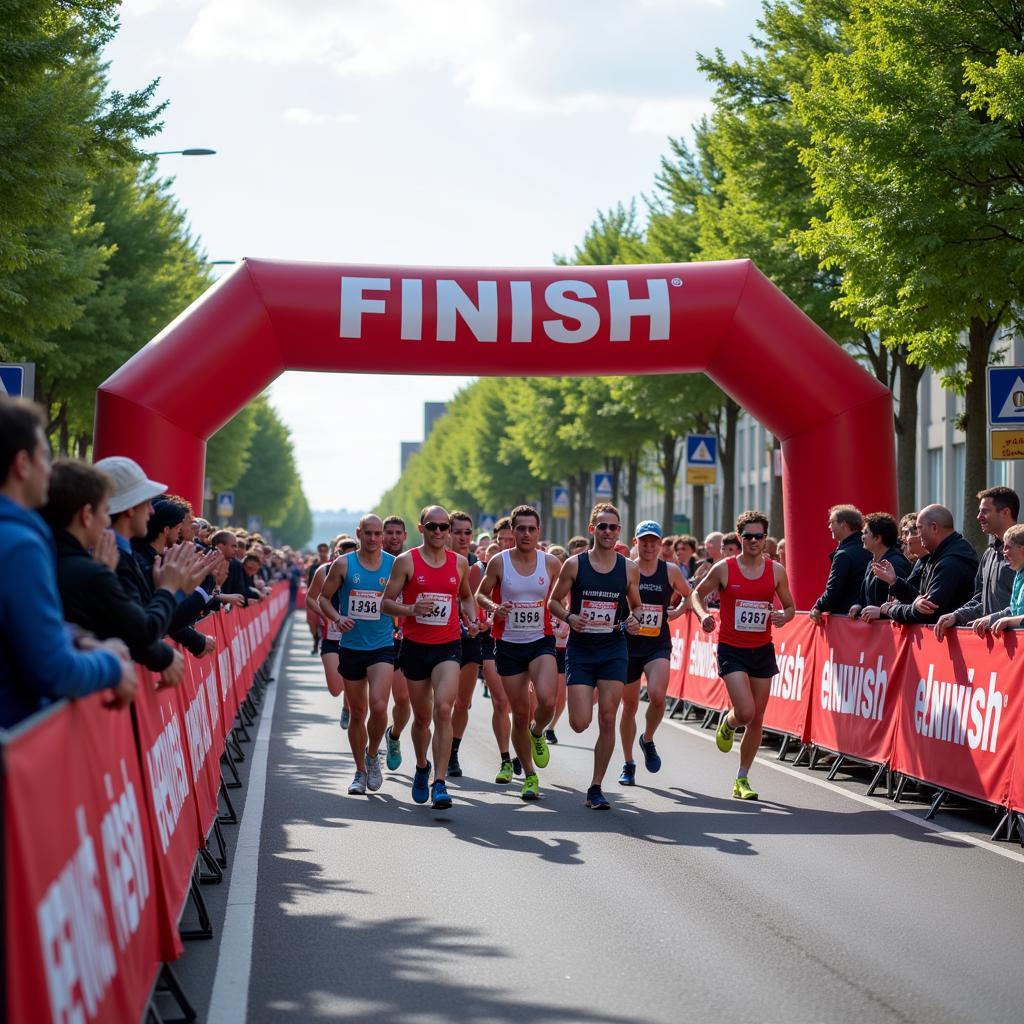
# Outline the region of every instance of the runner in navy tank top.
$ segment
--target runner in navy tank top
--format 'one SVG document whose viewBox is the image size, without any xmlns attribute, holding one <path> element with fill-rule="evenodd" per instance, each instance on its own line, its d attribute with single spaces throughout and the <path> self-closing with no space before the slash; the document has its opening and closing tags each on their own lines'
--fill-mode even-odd
<svg viewBox="0 0 1024 1024">
<path fill-rule="evenodd" d="M 654 741 L 654 735 L 664 716 L 672 647 L 668 622 L 686 611 L 691 590 L 678 563 L 661 560 L 662 534 L 660 523 L 648 519 L 636 527 L 634 542 L 638 551 L 637 565 L 640 573 L 638 587 L 642 603 L 639 614 L 641 622 L 638 632 L 627 637 L 627 678 L 623 693 L 620 732 L 625 762 L 618 781 L 622 785 L 634 785 L 636 766 L 633 756 L 633 744 L 636 737 L 636 717 L 639 705 L 641 676 L 645 677 L 648 700 L 645 727 L 639 738 L 647 772 L 656 773 L 662 766 Z"/>
<path fill-rule="evenodd" d="M 745 731 L 740 750 L 740 768 L 732 791 L 737 799 L 756 799 L 758 794 L 749 786 L 749 771 L 760 744 L 763 719 L 770 692 L 771 679 L 778 671 L 771 635 L 772 625 L 780 626 L 793 618 L 795 611 L 785 570 L 781 564 L 766 558 L 763 552 L 769 523 L 764 513 L 748 511 L 738 516 L 736 528 L 742 542 L 742 554 L 716 562 L 690 599 L 705 632 L 714 632 L 715 620 L 702 603 L 711 592 L 720 594 L 720 630 L 718 648 L 718 667 L 729 694 L 732 706 L 722 718 L 715 738 L 720 750 L 727 753 L 732 748 L 735 729 L 742 725 Z M 782 605 L 781 609 L 773 609 L 776 593 Z"/>
<path fill-rule="evenodd" d="M 627 671 L 626 631 L 634 635 L 640 627 L 639 571 L 636 564 L 614 551 L 621 528 L 619 512 L 612 504 L 598 503 L 591 512 L 589 531 L 594 539 L 594 549 L 567 558 L 547 604 L 552 616 L 567 622 L 571 629 L 566 652 L 568 704 L 570 725 L 575 732 L 583 732 L 593 720 L 593 688 L 598 690 L 599 735 L 594 750 L 594 772 L 585 805 L 602 810 L 610 807 L 601 787 L 615 744 L 615 725 Z"/>
<path fill-rule="evenodd" d="M 417 758 L 411 795 L 418 804 L 431 799 L 434 809 L 448 809 L 452 802 L 444 783 L 451 753 L 453 705 L 457 696 L 461 656 L 461 621 L 471 637 L 478 633 L 477 606 L 470 589 L 467 560 L 445 547 L 450 525 L 449 513 L 439 505 L 423 508 L 418 526 L 424 543 L 396 559 L 380 605 L 383 613 L 404 618 L 403 636 L 399 658 L 408 685 L 413 711 L 412 738 Z M 427 757 L 433 719 L 434 783 L 428 788 L 431 764 Z"/>
</svg>

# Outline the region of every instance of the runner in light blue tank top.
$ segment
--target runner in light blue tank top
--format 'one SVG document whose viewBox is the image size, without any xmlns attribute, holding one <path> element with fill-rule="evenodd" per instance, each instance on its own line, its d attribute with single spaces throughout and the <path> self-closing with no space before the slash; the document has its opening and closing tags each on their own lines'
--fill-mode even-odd
<svg viewBox="0 0 1024 1024">
<path fill-rule="evenodd" d="M 341 634 L 340 646 L 347 649 L 365 651 L 391 646 L 393 642 L 393 622 L 391 617 L 380 614 L 380 601 L 396 557 L 382 550 L 380 567 L 376 570 L 369 569 L 360 563 L 357 552 L 352 552 L 345 556 L 347 562 L 344 581 L 340 590 L 340 614 L 356 620 L 352 630 Z"/>
</svg>

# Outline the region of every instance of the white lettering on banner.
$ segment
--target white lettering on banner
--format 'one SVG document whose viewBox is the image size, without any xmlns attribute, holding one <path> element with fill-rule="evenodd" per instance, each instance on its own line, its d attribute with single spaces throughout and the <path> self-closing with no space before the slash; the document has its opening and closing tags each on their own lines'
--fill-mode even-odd
<svg viewBox="0 0 1024 1024">
<path fill-rule="evenodd" d="M 709 679 L 718 678 L 717 661 L 717 642 L 696 635 L 690 644 L 688 672 L 693 675 Z"/>
<path fill-rule="evenodd" d="M 180 729 L 177 717 L 172 715 L 146 754 L 154 805 L 163 853 L 167 851 L 189 793 Z"/>
<path fill-rule="evenodd" d="M 209 713 L 211 730 L 215 730 L 219 721 L 219 702 L 217 690 L 217 686 L 216 673 L 211 669 L 205 680 L 208 709 Z"/>
<path fill-rule="evenodd" d="M 243 661 L 241 645 L 242 643 L 242 634 L 240 630 L 232 639 L 231 644 L 231 652 L 233 668 L 233 674 L 236 679 L 242 669 Z"/>
<path fill-rule="evenodd" d="M 677 671 L 682 668 L 685 645 L 685 640 L 682 636 L 672 635 L 671 640 L 670 671 Z"/>
<path fill-rule="evenodd" d="M 80 806 L 75 809 L 80 844 L 37 906 L 37 920 L 47 981 L 52 1020 L 77 1024 L 89 1018 L 95 1018 L 106 991 L 117 972 L 117 965 L 99 882 L 99 873 L 94 840 L 87 830 L 85 808 Z"/>
<path fill-rule="evenodd" d="M 229 647 L 219 651 L 217 656 L 218 660 L 219 672 L 221 680 L 221 699 L 226 699 L 229 690 L 232 684 L 233 676 L 231 669 L 232 661 L 232 651 Z"/>
<path fill-rule="evenodd" d="M 795 653 L 786 654 L 786 644 L 783 640 L 777 654 L 777 664 L 779 668 L 779 673 L 772 677 L 770 692 L 771 696 L 798 702 L 801 700 L 805 669 L 805 659 L 801 653 L 801 644 L 797 644 Z"/>
<path fill-rule="evenodd" d="M 856 664 L 835 663 L 834 649 L 830 648 L 828 657 L 822 670 L 821 683 L 821 708 L 836 713 L 880 721 L 882 717 L 888 680 L 883 657 L 879 655 L 875 667 L 864 666 L 865 653 L 860 651 L 859 660 Z"/>
<path fill-rule="evenodd" d="M 997 689 L 998 673 L 991 670 L 988 689 L 973 686 L 974 668 L 967 670 L 967 683 L 949 682 L 936 679 L 934 665 L 929 664 L 928 676 L 919 680 L 914 701 L 914 726 L 917 734 L 929 738 L 995 753 L 997 748 L 1001 711 L 1008 703 L 1008 695 Z"/>
<path fill-rule="evenodd" d="M 386 315 L 389 302 L 400 304 L 400 340 L 421 341 L 423 337 L 423 279 L 400 279 L 396 290 L 390 277 L 341 277 L 339 338 L 362 339 L 364 315 Z M 451 279 L 439 279 L 433 283 L 436 306 L 436 341 L 454 342 L 458 318 L 462 320 L 477 343 L 495 343 L 502 314 L 498 300 L 498 281 L 481 279 L 474 282 L 476 299 L 471 298 L 474 288 L 468 281 L 465 286 Z M 633 341 L 633 320 L 646 320 L 649 328 L 642 337 L 651 341 L 664 341 L 670 337 L 670 302 L 668 282 L 665 278 L 646 278 L 646 295 L 630 296 L 630 281 L 620 278 L 605 282 L 609 312 L 608 336 L 612 342 Z M 556 280 L 544 285 L 543 302 L 555 318 L 542 320 L 543 331 L 549 340 L 570 345 L 590 341 L 601 329 L 601 311 L 589 301 L 599 297 L 594 285 L 585 280 Z M 534 304 L 533 281 L 509 281 L 511 342 L 528 343 L 533 340 Z"/>
<path fill-rule="evenodd" d="M 123 787 L 119 796 L 114 800 L 112 779 L 109 773 L 103 777 L 108 799 L 112 802 L 101 824 L 101 832 L 108 883 L 119 950 L 123 953 L 131 939 L 138 930 L 151 890 L 143 826 L 135 789 L 128 776 L 126 764 L 122 758 L 120 765 Z"/>
<path fill-rule="evenodd" d="M 185 721 L 189 744 L 193 783 L 197 782 L 212 743 L 212 734 L 206 702 L 204 687 L 200 686 L 185 712 Z"/>
</svg>

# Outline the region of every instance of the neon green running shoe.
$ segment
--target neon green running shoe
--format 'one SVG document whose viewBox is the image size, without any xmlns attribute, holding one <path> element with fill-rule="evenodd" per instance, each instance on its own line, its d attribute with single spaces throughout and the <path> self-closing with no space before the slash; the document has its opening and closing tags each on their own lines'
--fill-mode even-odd
<svg viewBox="0 0 1024 1024">
<path fill-rule="evenodd" d="M 734 784 L 732 794 L 733 798 L 744 800 L 758 800 L 758 793 L 752 789 L 746 776 L 742 776 L 737 778 Z"/>
<path fill-rule="evenodd" d="M 535 801 L 539 799 L 539 782 L 537 774 L 530 774 L 525 777 L 521 792 L 521 799 L 525 801 Z"/>
<path fill-rule="evenodd" d="M 511 760 L 503 760 L 495 779 L 495 783 L 505 785 L 511 782 L 513 775 L 513 765 Z"/>
<path fill-rule="evenodd" d="M 721 752 L 726 753 L 731 751 L 733 744 L 735 729 L 727 726 L 728 712 L 722 718 L 715 735 L 716 745 Z"/>
<path fill-rule="evenodd" d="M 531 728 L 530 733 L 533 760 L 537 768 L 544 768 L 548 766 L 550 758 L 550 754 L 546 739 L 543 734 L 539 736 L 534 735 Z"/>
</svg>

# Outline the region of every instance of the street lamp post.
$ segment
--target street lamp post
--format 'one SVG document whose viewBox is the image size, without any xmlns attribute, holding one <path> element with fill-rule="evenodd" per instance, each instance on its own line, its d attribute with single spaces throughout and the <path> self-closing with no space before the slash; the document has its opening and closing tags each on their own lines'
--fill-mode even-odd
<svg viewBox="0 0 1024 1024">
<path fill-rule="evenodd" d="M 157 151 L 147 154 L 151 156 L 170 155 L 197 156 L 202 156 L 215 155 L 217 151 L 209 148 L 185 148 L 187 149 L 164 151 Z"/>
</svg>

